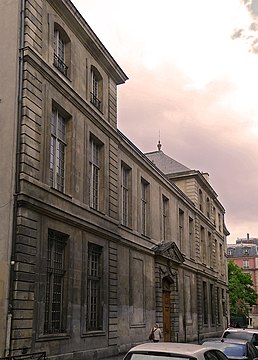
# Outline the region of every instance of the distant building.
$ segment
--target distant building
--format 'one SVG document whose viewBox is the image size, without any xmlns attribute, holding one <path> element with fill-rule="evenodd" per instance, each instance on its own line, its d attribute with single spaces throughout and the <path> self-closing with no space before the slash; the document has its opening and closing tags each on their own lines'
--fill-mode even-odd
<svg viewBox="0 0 258 360">
<path fill-rule="evenodd" d="M 127 81 L 126 75 L 69 0 L 0 0 L 0 39 L 1 43 L 0 74 L 0 184 L 0 356 L 28 355 L 34 353 L 46 353 L 48 359 L 83 360 L 99 359 L 125 351 L 135 344 L 146 341 L 151 328 L 156 321 L 160 323 L 164 341 L 195 341 L 206 336 L 219 336 L 227 324 L 228 307 L 226 245 L 227 231 L 224 220 L 225 211 L 209 181 L 207 175 L 195 170 L 191 170 L 167 156 L 161 150 L 144 155 L 117 127 L 117 87 Z"/>
<path fill-rule="evenodd" d="M 253 282 L 253 286 L 254 290 L 258 293 L 258 238 L 250 237 L 248 233 L 246 238 L 237 238 L 236 243 L 227 245 L 227 253 L 228 261 L 232 261 L 238 266 L 243 269 L 244 272 L 250 274 Z M 258 311 L 258 306 L 253 306 L 250 316 L 252 320 L 252 326 L 258 326 L 258 321 L 257 317 Z"/>
</svg>

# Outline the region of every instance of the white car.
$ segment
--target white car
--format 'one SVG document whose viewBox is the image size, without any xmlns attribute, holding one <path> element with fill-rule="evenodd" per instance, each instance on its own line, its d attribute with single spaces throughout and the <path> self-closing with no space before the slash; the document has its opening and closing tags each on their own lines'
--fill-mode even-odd
<svg viewBox="0 0 258 360">
<path fill-rule="evenodd" d="M 228 360 L 225 354 L 221 351 L 215 348 L 209 346 L 185 343 L 160 342 L 156 343 L 147 343 L 136 346 L 129 350 L 123 360 Z"/>
</svg>

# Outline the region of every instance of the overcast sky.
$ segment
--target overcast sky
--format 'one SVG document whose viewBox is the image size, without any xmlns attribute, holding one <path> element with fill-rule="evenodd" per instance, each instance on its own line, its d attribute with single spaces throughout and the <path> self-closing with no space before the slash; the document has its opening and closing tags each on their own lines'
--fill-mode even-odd
<svg viewBox="0 0 258 360">
<path fill-rule="evenodd" d="M 208 172 L 210 176 L 210 181 L 226 211 L 226 226 L 231 234 L 228 238 L 228 243 L 234 243 L 237 237 L 246 237 L 247 232 L 252 237 L 258 237 L 258 219 L 257 215 L 258 201 L 258 103 L 258 0 L 80 0 L 73 0 L 74 4 L 104 45 L 130 79 L 118 88 L 118 127 L 142 152 L 157 151 L 157 143 L 160 137 L 163 152 L 192 169 Z"/>
</svg>

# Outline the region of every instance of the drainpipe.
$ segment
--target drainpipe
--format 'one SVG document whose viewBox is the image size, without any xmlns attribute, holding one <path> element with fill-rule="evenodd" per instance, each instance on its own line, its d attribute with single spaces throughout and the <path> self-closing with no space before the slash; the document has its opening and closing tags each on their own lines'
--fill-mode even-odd
<svg viewBox="0 0 258 360">
<path fill-rule="evenodd" d="M 19 56 L 18 83 L 18 93 L 17 116 L 17 122 L 16 145 L 15 174 L 14 194 L 13 213 L 12 240 L 12 250 L 10 262 L 9 289 L 9 306 L 7 320 L 7 325 L 5 353 L 5 357 L 11 356 L 11 338 L 12 330 L 13 302 L 14 280 L 15 254 L 16 250 L 16 239 L 17 219 L 18 207 L 17 200 L 17 196 L 20 191 L 20 184 L 19 180 L 20 170 L 20 158 L 21 154 L 20 150 L 21 144 L 21 132 L 22 110 L 23 79 L 24 59 L 24 54 L 25 34 L 24 36 L 25 28 L 25 0 L 20 0 L 20 23 Z"/>
</svg>

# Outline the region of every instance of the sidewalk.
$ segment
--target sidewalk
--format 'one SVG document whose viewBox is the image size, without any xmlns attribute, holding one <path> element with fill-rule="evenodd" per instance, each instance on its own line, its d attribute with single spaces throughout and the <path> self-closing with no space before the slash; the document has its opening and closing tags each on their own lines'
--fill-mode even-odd
<svg viewBox="0 0 258 360">
<path fill-rule="evenodd" d="M 123 358 L 125 355 L 126 354 L 122 354 L 114 356 L 113 356 L 101 359 L 102 360 L 123 360 Z"/>
</svg>

